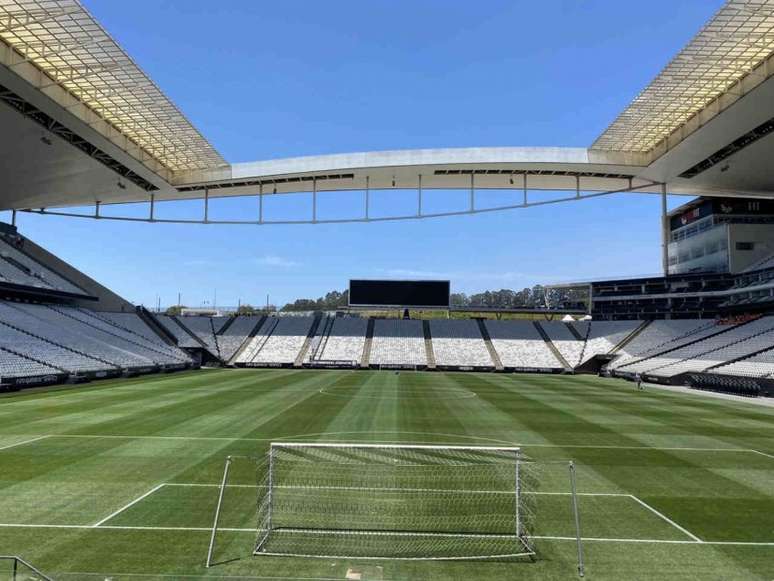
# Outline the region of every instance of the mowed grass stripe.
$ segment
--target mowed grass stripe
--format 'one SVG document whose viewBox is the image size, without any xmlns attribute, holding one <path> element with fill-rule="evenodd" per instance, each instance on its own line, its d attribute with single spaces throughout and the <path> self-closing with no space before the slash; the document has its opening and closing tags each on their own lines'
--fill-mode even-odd
<svg viewBox="0 0 774 581">
<path fill-rule="evenodd" d="M 774 459 L 750 452 L 712 452 L 647 449 L 654 442 L 699 448 L 705 446 L 774 449 L 769 430 L 758 428 L 772 412 L 688 395 L 637 393 L 626 384 L 589 377 L 512 376 L 489 374 L 360 372 L 279 370 L 227 370 L 114 383 L 112 387 L 29 394 L 37 403 L 24 403 L 25 395 L 0 400 L 0 418 L 15 420 L 10 429 L 0 422 L 0 438 L 34 437 L 51 433 L 41 428 L 48 423 L 64 433 L 100 436 L 123 434 L 120 438 L 53 437 L 0 452 L 0 509 L 35 520 L 74 518 L 88 527 L 163 482 L 218 483 L 226 454 L 259 454 L 272 439 L 289 438 L 329 441 L 377 441 L 481 443 L 524 442 L 530 455 L 547 460 L 574 458 L 580 462 L 579 482 L 584 491 L 632 493 L 699 537 L 705 538 L 703 527 L 732 541 L 774 542 L 769 521 L 771 495 L 763 485 Z M 586 546 L 589 575 L 595 579 L 682 578 L 765 579 L 774 566 L 774 547 L 617 544 L 613 537 L 685 539 L 678 530 L 639 507 L 607 504 L 601 501 L 585 506 L 586 536 L 612 537 Z M 44 532 L 0 528 L 0 546 L 29 558 L 48 571 L 133 572 L 148 575 L 203 575 L 202 560 L 206 546 L 206 531 L 92 530 L 48 529 Z M 574 576 L 573 542 L 540 540 L 541 558 L 533 564 L 493 563 L 379 563 L 383 579 L 464 580 L 503 578 L 564 579 Z M 209 572 L 214 575 L 342 577 L 353 563 L 249 558 L 253 534 L 224 532 L 218 543 L 223 555 L 238 558 Z M 155 523 L 201 524 L 207 522 L 218 487 L 184 497 L 173 493 L 156 496 L 165 486 L 115 517 L 117 523 L 140 526 Z M 558 497 L 559 512 L 546 512 L 541 525 L 570 538 L 569 506 Z M 249 489 L 243 500 L 232 498 L 228 524 L 251 527 L 253 515 L 241 506 L 254 504 Z M 566 464 L 559 473 L 546 475 L 540 486 L 566 484 Z M 237 471 L 245 483 L 256 482 L 253 468 Z M 580 448 L 576 445 L 631 446 L 631 450 Z"/>
</svg>

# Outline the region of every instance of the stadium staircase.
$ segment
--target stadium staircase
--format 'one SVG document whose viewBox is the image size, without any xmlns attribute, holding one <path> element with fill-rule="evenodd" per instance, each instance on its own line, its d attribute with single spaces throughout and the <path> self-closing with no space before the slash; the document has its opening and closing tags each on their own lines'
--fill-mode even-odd
<svg viewBox="0 0 774 581">
<path fill-rule="evenodd" d="M 609 354 L 613 355 L 630 343 L 630 342 L 646 329 L 652 322 L 652 320 L 645 320 L 627 336 L 623 339 L 609 351 Z"/>
<path fill-rule="evenodd" d="M 497 371 L 504 371 L 504 366 L 500 358 L 492 343 L 490 335 L 483 319 L 480 318 L 476 319 L 481 334 L 488 352 Z"/>
<path fill-rule="evenodd" d="M 375 322 L 373 318 L 369 318 L 367 326 L 365 342 L 364 343 L 360 366 L 362 368 L 369 368 L 370 362 L 370 357 L 374 332 Z"/>
<path fill-rule="evenodd" d="M 568 322 L 564 322 L 565 325 L 573 336 L 579 341 L 584 342 L 586 339 L 580 334 L 575 326 Z"/>
<path fill-rule="evenodd" d="M 221 327 L 215 335 L 223 335 L 228 328 L 232 325 L 237 318 L 237 314 L 232 314 L 229 318 Z"/>
<path fill-rule="evenodd" d="M 252 357 L 252 361 L 260 353 L 267 343 L 275 331 L 279 324 L 280 320 L 278 317 L 274 317 L 270 324 L 270 328 L 264 336 L 260 342 L 258 348 L 253 352 Z"/>
<path fill-rule="evenodd" d="M 161 324 L 155 316 L 155 315 L 143 306 L 136 306 L 136 313 L 144 323 L 166 343 L 171 346 L 177 346 L 177 338 Z"/>
<path fill-rule="evenodd" d="M 585 356 L 586 348 L 588 344 L 588 340 L 591 333 L 591 321 L 586 326 L 586 331 L 585 336 L 581 337 L 581 341 L 583 342 L 583 345 L 580 356 L 578 360 L 579 363 L 584 361 Z M 581 335 L 575 329 L 575 331 L 578 336 Z"/>
<path fill-rule="evenodd" d="M 186 333 L 205 350 L 211 353 L 210 347 L 195 333 L 188 328 L 180 319 L 177 315 L 171 317 L 172 320 Z"/>
<path fill-rule="evenodd" d="M 215 330 L 213 318 L 210 317 L 209 320 L 210 327 L 210 331 L 214 340 L 214 343 L 216 351 L 215 355 L 216 355 L 218 360 L 222 362 L 222 358 L 220 350 L 220 346 L 217 340 L 216 332 Z"/>
<path fill-rule="evenodd" d="M 260 330 L 265 322 L 268 316 L 264 315 L 259 318 L 259 319 L 253 328 L 248 334 L 245 339 L 237 350 L 227 363 L 229 364 L 233 364 L 237 361 L 244 350 L 248 347 L 252 340 L 257 334 Z"/>
<path fill-rule="evenodd" d="M 309 329 L 305 340 L 293 363 L 293 367 L 301 367 L 308 352 L 311 344 L 315 336 L 323 316 L 321 315 L 316 315 Z M 328 319 L 327 315 L 325 319 Z"/>
<path fill-rule="evenodd" d="M 94 360 L 113 367 L 118 370 L 122 370 L 121 366 L 115 363 L 70 347 L 34 333 L 4 321 L 0 321 L 0 324 L 32 337 L 38 340 L 89 359 Z M 28 359 L 59 369 L 58 367 L 46 362 L 40 361 L 27 355 L 14 352 L 16 354 Z"/>
<path fill-rule="evenodd" d="M 335 319 L 335 317 L 326 316 L 322 331 L 321 333 L 317 334 L 316 339 L 318 340 L 312 342 L 312 346 L 311 348 L 312 352 L 309 358 L 310 361 L 318 361 L 324 353 L 331 333 Z"/>
<path fill-rule="evenodd" d="M 697 339 L 672 346 L 665 349 L 653 352 L 644 357 L 634 359 L 615 369 L 626 372 L 625 368 L 636 363 L 640 363 L 647 360 L 663 356 L 671 352 L 718 336 L 748 324 L 759 318 L 752 318 L 736 325 L 732 324 L 724 325 L 716 325 L 719 327 L 724 327 L 717 332 L 707 335 L 703 335 Z"/>
<path fill-rule="evenodd" d="M 436 361 L 432 341 L 432 337 L 429 320 L 423 320 L 423 327 L 424 345 L 426 354 L 427 366 L 428 369 L 436 369 Z"/>
<path fill-rule="evenodd" d="M 532 321 L 533 325 L 557 360 L 564 369 L 571 372 L 573 368 L 560 352 L 538 321 Z"/>
</svg>

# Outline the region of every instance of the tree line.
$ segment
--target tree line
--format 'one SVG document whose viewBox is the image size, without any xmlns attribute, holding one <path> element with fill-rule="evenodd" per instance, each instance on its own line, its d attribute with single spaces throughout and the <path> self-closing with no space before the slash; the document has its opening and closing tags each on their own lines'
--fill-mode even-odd
<svg viewBox="0 0 774 581">
<path fill-rule="evenodd" d="M 450 303 L 452 307 L 467 307 L 471 308 L 482 307 L 508 309 L 533 308 L 556 308 L 563 305 L 581 303 L 586 300 L 585 293 L 576 289 L 548 289 L 540 284 L 533 287 L 516 290 L 509 289 L 491 290 L 473 294 L 455 293 L 450 294 Z M 301 298 L 281 306 L 280 311 L 290 312 L 334 311 L 348 306 L 348 290 L 340 291 L 333 290 L 318 298 Z M 254 307 L 248 304 L 242 304 L 237 311 L 239 315 L 254 315 L 267 314 L 278 311 L 277 306 Z M 174 306 L 167 309 L 167 314 L 179 314 L 184 306 Z"/>
</svg>

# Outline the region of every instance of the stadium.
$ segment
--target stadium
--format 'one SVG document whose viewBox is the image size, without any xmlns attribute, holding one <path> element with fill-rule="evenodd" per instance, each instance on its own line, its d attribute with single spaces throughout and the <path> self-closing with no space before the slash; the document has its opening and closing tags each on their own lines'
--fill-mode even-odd
<svg viewBox="0 0 774 581">
<path fill-rule="evenodd" d="M 774 577 L 774 220 L 774 0 L 727 0 L 671 60 L 588 147 L 458 147 L 341 153 L 229 163 L 80 0 L 0 0 L 0 210 L 9 216 L 0 229 L 0 580 L 127 580 L 216 578 L 267 580 L 672 579 L 764 580 Z M 466 221 L 485 215 L 600 202 L 638 194 L 659 204 L 659 239 L 659 275 L 553 282 L 531 303 L 512 297 L 510 305 L 455 301 L 454 280 L 420 276 L 359 278 L 354 267 L 336 306 L 301 309 L 190 307 L 150 308 L 128 300 L 51 247 L 27 237 L 25 219 L 149 228 L 318 229 L 455 218 L 461 247 Z M 218 203 L 249 199 L 251 211 L 228 216 L 213 211 Z M 439 192 L 460 203 L 438 207 L 429 201 Z M 194 216 L 169 213 L 176 203 L 194 209 Z M 280 213 L 277 203 L 299 201 Z"/>
</svg>

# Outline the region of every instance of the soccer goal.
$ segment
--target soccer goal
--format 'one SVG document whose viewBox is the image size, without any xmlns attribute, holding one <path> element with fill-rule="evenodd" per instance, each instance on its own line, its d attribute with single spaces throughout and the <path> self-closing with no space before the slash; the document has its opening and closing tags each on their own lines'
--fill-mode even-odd
<svg viewBox="0 0 774 581">
<path fill-rule="evenodd" d="M 271 444 L 267 458 L 259 463 L 257 490 L 257 537 L 253 555 L 282 555 L 300 557 L 430 560 L 516 559 L 536 555 L 529 535 L 534 517 L 532 488 L 534 479 L 533 466 L 518 447 L 491 447 L 280 442 Z M 221 491 L 227 486 L 227 466 Z M 213 538 L 217 527 L 216 515 Z"/>
</svg>

